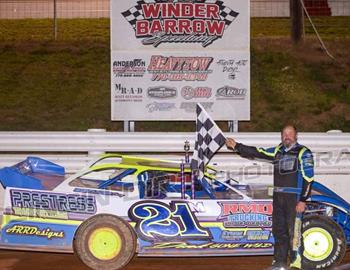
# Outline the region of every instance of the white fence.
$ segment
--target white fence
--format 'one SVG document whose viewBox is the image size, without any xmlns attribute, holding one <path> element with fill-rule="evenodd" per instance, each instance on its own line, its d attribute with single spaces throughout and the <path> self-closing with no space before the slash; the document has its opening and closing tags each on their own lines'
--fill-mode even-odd
<svg viewBox="0 0 350 270">
<path fill-rule="evenodd" d="M 34 155 L 46 158 L 65 167 L 68 173 L 72 173 L 80 169 L 99 154 L 106 152 L 123 153 L 177 160 L 184 159 L 184 141 L 189 140 L 192 150 L 194 145 L 194 133 L 157 133 L 145 132 L 129 133 L 107 132 L 99 130 L 91 130 L 87 132 L 0 132 L 0 167 L 9 166 L 22 160 L 29 155 Z M 346 188 L 350 179 L 350 133 L 328 132 L 330 133 L 299 133 L 299 142 L 307 146 L 313 151 L 315 158 L 315 167 L 316 179 L 330 187 L 350 202 L 350 193 Z M 272 166 L 268 163 L 244 159 L 223 147 L 213 159 L 211 163 L 231 176 L 243 182 L 258 182 L 271 183 Z M 225 135 L 245 144 L 263 147 L 268 147 L 276 145 L 280 142 L 280 133 L 227 133 Z"/>
</svg>

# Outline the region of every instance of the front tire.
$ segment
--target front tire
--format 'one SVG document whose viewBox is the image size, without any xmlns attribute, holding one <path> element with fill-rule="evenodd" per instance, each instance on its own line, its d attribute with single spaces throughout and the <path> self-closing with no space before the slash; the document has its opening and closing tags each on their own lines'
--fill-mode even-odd
<svg viewBox="0 0 350 270">
<path fill-rule="evenodd" d="M 73 245 L 74 252 L 84 264 L 95 270 L 117 270 L 126 266 L 132 259 L 136 251 L 136 237 L 134 231 L 127 222 L 120 218 L 109 214 L 99 214 L 87 220 L 80 225 L 75 235 Z"/>
<path fill-rule="evenodd" d="M 331 218 L 324 216 L 306 216 L 303 221 L 303 241 L 304 245 L 303 260 L 303 269 L 307 270 L 322 269 L 328 269 L 335 266 L 341 262 L 346 252 L 347 243 L 343 229 L 335 222 Z"/>
</svg>

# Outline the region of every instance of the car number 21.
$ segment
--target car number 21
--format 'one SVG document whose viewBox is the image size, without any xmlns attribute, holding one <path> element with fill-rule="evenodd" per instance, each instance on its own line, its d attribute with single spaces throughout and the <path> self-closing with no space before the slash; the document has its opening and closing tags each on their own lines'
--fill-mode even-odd
<svg viewBox="0 0 350 270">
<path fill-rule="evenodd" d="M 184 202 L 172 202 L 168 205 L 164 203 L 156 201 L 145 201 L 134 204 L 129 210 L 129 217 L 131 221 L 136 223 L 135 229 L 139 236 L 141 238 L 145 240 L 162 240 L 171 238 L 194 239 L 203 240 L 212 238 L 209 230 L 201 226 L 193 212 L 191 210 L 188 204 Z"/>
</svg>

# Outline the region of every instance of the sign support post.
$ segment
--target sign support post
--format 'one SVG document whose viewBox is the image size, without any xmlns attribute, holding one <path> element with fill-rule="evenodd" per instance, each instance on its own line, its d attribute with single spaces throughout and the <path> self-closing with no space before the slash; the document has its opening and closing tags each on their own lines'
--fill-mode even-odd
<svg viewBox="0 0 350 270">
<path fill-rule="evenodd" d="M 135 122 L 133 121 L 124 121 L 124 132 L 135 132 Z"/>
<path fill-rule="evenodd" d="M 232 120 L 228 121 L 228 126 L 229 132 L 238 132 L 238 120 Z"/>
</svg>

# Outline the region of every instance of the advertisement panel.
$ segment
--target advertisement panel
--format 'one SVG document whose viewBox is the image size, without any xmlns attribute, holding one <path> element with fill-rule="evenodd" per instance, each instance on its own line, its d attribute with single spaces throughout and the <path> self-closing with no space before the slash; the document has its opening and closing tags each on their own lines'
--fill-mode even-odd
<svg viewBox="0 0 350 270">
<path fill-rule="evenodd" d="M 249 42 L 249 1 L 241 0 L 228 0 L 224 1 L 208 0 L 197 1 L 151 0 L 131 1 L 111 0 L 111 115 L 113 120 L 194 120 L 195 103 L 200 102 L 215 120 L 250 120 L 250 65 Z"/>
</svg>

